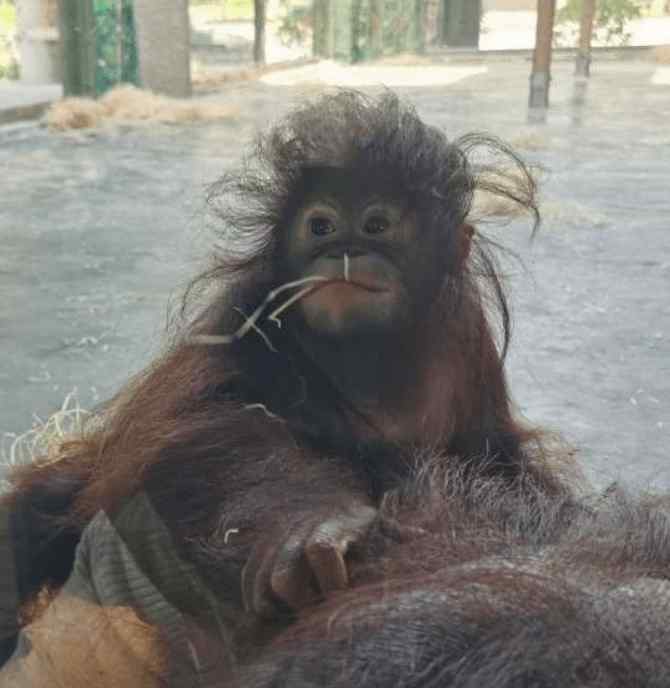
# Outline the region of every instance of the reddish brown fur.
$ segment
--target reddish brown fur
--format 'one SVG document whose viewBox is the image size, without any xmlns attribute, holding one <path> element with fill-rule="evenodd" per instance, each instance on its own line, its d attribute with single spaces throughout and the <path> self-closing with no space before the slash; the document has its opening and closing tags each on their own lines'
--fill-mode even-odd
<svg viewBox="0 0 670 688">
<path fill-rule="evenodd" d="M 516 486 L 476 470 L 471 474 L 436 462 L 432 467 L 424 465 L 404 488 L 387 496 L 378 525 L 352 559 L 353 588 L 306 612 L 241 669 L 240 686 L 258 688 L 262 686 L 380 688 L 402 685 L 411 688 L 576 688 L 665 687 L 670 666 L 670 503 L 667 496 L 659 499 L 633 497 L 615 489 L 605 496 L 575 499 L 548 496 L 533 489 L 533 476 L 521 475 Z"/>
<path fill-rule="evenodd" d="M 448 464 L 439 456 L 421 456 L 405 485 L 387 493 L 375 526 L 350 555 L 351 588 L 304 610 L 296 620 L 249 629 L 244 639 L 245 651 L 234 674 L 209 672 L 206 685 L 248 688 L 331 688 L 391 688 L 400 684 L 409 688 L 576 688 L 665 688 L 670 662 L 670 511 L 668 498 L 633 497 L 615 489 L 603 496 L 550 496 L 537 489 L 534 476 L 522 471 L 512 484 L 479 468 L 471 471 Z M 82 688 L 91 684 L 129 688 L 175 684 L 165 664 L 166 648 L 157 630 L 143 626 L 130 610 L 99 610 L 62 596 L 28 635 L 34 643 L 31 659 L 0 676 L 0 686 L 59 685 Z M 197 627 L 186 628 L 203 664 L 216 668 L 220 647 Z M 90 653 L 91 634 L 105 633 L 104 652 Z M 221 553 L 214 535 L 207 555 L 216 559 Z M 68 638 L 53 643 L 66 628 Z"/>
<path fill-rule="evenodd" d="M 101 508 L 112 514 L 134 493 L 145 489 L 174 535 L 180 554 L 197 564 L 216 591 L 237 596 L 240 570 L 265 533 L 277 533 L 294 518 L 312 518 L 355 498 L 375 506 L 414 468 L 417 447 L 440 454 L 447 463 L 481 466 L 513 483 L 523 474 L 525 487 L 555 495 L 570 492 L 559 470 L 563 458 L 545 452 L 540 433 L 528 429 L 513 416 L 503 366 L 509 324 L 506 304 L 489 241 L 465 223 L 476 187 L 508 197 L 535 213 L 534 182 L 517 156 L 492 138 L 472 137 L 451 143 L 389 94 L 375 101 L 347 92 L 304 107 L 266 137 L 259 148 L 260 164 L 271 171 L 265 176 L 248 171 L 223 182 L 247 204 L 231 221 L 254 241 L 254 251 L 238 261 L 223 257 L 200 281 L 211 288 L 164 355 L 127 385 L 84 434 L 64 445 L 62 461 L 25 467 L 12 474 L 14 490 L 5 501 L 15 515 L 19 547 L 18 566 L 22 601 L 26 601 L 46 584 L 61 585 L 67 577 L 79 531 Z M 438 224 L 444 239 L 436 256 L 445 280 L 421 322 L 401 380 L 410 380 L 410 386 L 395 385 L 397 397 L 411 400 L 397 424 L 401 433 L 386 432 L 383 420 L 366 418 L 337 394 L 326 372 L 300 354 L 288 326 L 270 333 L 279 355 L 253 334 L 230 346 L 195 346 L 190 339 L 197 334 L 220 335 L 234 331 L 240 324 L 239 307 L 250 313 L 281 280 L 278 241 L 305 182 L 311 158 L 379 172 L 397 195 L 420 209 L 419 222 Z M 506 155 L 516 169 L 513 175 L 500 172 L 496 185 L 467 159 L 477 144 Z M 225 521 L 244 532 L 224 563 L 209 556 L 202 546 Z M 496 345 L 495 307 L 500 314 L 501 344 Z M 351 138 L 351 131 L 368 131 L 368 137 Z"/>
</svg>

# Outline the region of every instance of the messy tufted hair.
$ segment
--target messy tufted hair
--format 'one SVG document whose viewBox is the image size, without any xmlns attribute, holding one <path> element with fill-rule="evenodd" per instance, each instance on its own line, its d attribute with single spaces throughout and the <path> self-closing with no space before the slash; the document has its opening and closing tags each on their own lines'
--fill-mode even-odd
<svg viewBox="0 0 670 688">
<path fill-rule="evenodd" d="M 327 495 L 333 482 L 314 478 L 289 494 L 288 473 L 307 477 L 333 463 L 342 481 L 363 482 L 372 498 L 379 498 L 393 459 L 404 447 L 372 447 L 363 461 L 352 410 L 323 369 L 295 347 L 290 327 L 279 328 L 261 318 L 242 336 L 221 342 L 221 338 L 237 331 L 280 284 L 281 265 L 279 243 L 314 167 L 339 166 L 362 178 L 376 180 L 390 197 L 404 199 L 419 215 L 419 223 L 435 224 L 445 239 L 436 256 L 445 277 L 424 324 L 414 358 L 428 411 L 436 418 L 434 435 L 423 440 L 455 461 L 473 464 L 485 458 L 489 471 L 512 479 L 520 470 L 533 475 L 538 489 L 562 493 L 569 489 L 555 467 L 563 459 L 545 449 L 544 435 L 515 418 L 507 387 L 503 364 L 510 333 L 510 317 L 495 253 L 496 244 L 476 228 L 466 260 L 455 257 L 477 193 L 504 199 L 512 215 L 525 211 L 539 222 L 535 183 L 529 169 L 509 147 L 494 137 L 474 133 L 454 140 L 421 120 L 413 108 L 388 91 L 375 97 L 344 90 L 306 103 L 260 137 L 240 170 L 227 174 L 210 190 L 209 201 L 219 219 L 223 240 L 213 252 L 212 264 L 188 289 L 174 336 L 163 354 L 132 380 L 98 414 L 87 430 L 64 445 L 58 461 L 38 462 L 13 474 L 13 508 L 29 525 L 25 559 L 18 563 L 26 600 L 45 584 L 57 586 L 66 580 L 82 528 L 101 509 L 112 511 L 137 491 L 150 490 L 177 540 L 194 541 L 216 523 L 223 505 L 251 514 L 267 508 L 270 477 L 267 457 L 278 457 L 273 510 L 280 514 L 285 500 Z"/>
<path fill-rule="evenodd" d="M 457 233 L 455 229 L 469 220 L 476 194 L 502 199 L 506 204 L 496 203 L 498 221 L 502 215 L 530 214 L 534 232 L 540 224 L 536 182 L 527 164 L 504 142 L 493 136 L 475 132 L 450 141 L 442 130 L 423 122 L 413 107 L 388 90 L 378 97 L 347 90 L 325 95 L 298 108 L 266 133 L 259 136 L 242 169 L 227 174 L 209 189 L 209 204 L 221 221 L 224 249 L 215 255 L 215 267 L 196 281 L 196 285 L 250 271 L 272 283 L 281 238 L 307 187 L 311 169 L 329 167 L 346 169 L 364 184 L 375 183 L 375 190 L 418 210 L 418 226 L 439 228 L 443 237 L 440 255 L 446 275 L 455 270 Z M 453 310 L 464 289 L 487 291 L 489 309 L 498 313 L 501 352 L 504 359 L 510 340 L 510 315 L 495 254 L 502 247 L 479 232 L 473 237 L 473 250 L 463 282 L 445 281 L 445 306 Z M 478 284 L 467 287 L 469 278 Z"/>
</svg>

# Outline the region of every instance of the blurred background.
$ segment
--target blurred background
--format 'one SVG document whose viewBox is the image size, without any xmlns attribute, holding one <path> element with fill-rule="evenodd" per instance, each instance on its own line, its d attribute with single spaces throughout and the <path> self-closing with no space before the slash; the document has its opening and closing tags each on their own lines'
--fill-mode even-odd
<svg viewBox="0 0 670 688">
<path fill-rule="evenodd" d="M 614 479 L 667 489 L 670 485 L 670 93 L 670 2 L 666 0 L 121 0 L 0 0 L 0 455 L 7 464 L 31 459 L 48 436 L 63 436 L 160 351 L 169 317 L 189 279 L 201 268 L 220 229 L 205 207 L 206 186 L 236 166 L 256 134 L 296 103 L 332 87 L 352 87 L 371 92 L 390 87 L 412 102 L 424 119 L 453 136 L 484 129 L 509 141 L 533 166 L 541 183 L 542 227 L 532 243 L 527 221 L 497 217 L 495 208 L 477 222 L 479 230 L 521 258 L 504 261 L 505 278 L 513 300 L 515 329 L 508 365 L 513 397 L 527 419 L 559 432 L 576 447 L 588 476 L 601 486 Z"/>
<path fill-rule="evenodd" d="M 538 12 L 537 0 L 218 0 L 178 0 L 168 3 L 158 0 L 66 0 L 54 0 L 0 0 L 0 78 L 17 80 L 26 85 L 65 84 L 66 92 L 100 94 L 119 82 L 151 81 L 152 71 L 164 72 L 157 85 L 176 93 L 189 89 L 180 52 L 188 54 L 190 72 L 196 85 L 223 79 L 239 68 L 255 65 L 278 65 L 318 58 L 333 59 L 350 64 L 403 54 L 429 54 L 531 50 L 535 47 Z M 591 44 L 596 48 L 627 46 L 635 50 L 670 43 L 670 2 L 666 0 L 598 0 Z M 558 0 L 554 5 L 553 47 L 559 51 L 576 47 L 583 7 L 582 0 Z M 166 71 L 178 65 L 172 76 L 174 83 L 168 86 Z M 172 65 L 166 64 L 164 52 L 171 53 Z M 138 57 L 138 44 L 142 47 L 142 65 Z"/>
</svg>

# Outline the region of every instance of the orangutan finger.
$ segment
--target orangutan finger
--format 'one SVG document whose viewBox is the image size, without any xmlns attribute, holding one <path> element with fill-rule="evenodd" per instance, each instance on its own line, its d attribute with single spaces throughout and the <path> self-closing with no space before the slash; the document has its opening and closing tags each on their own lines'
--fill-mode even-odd
<svg viewBox="0 0 670 688">
<path fill-rule="evenodd" d="M 250 611 L 264 618 L 272 618 L 277 616 L 277 610 L 270 593 L 270 579 L 276 552 L 276 548 L 262 548 L 257 549 L 264 554 L 260 557 L 257 551 L 253 552 L 242 570 L 241 581 L 243 603 L 246 611 Z"/>
<path fill-rule="evenodd" d="M 322 594 L 326 595 L 333 591 L 344 589 L 348 586 L 348 573 L 343 553 L 338 545 L 331 541 L 316 541 L 308 544 L 306 548 L 305 553 L 313 574 L 317 579 L 319 588 Z"/>
<path fill-rule="evenodd" d="M 291 552 L 294 556 L 289 560 L 282 561 L 273 571 L 270 584 L 273 593 L 292 609 L 299 609 L 317 601 L 320 597 L 313 584 L 313 574 L 309 564 L 301 548 Z"/>
<path fill-rule="evenodd" d="M 362 505 L 353 507 L 349 513 L 331 519 L 321 524 L 314 532 L 305 546 L 305 554 L 312 571 L 318 582 L 320 591 L 325 595 L 332 591 L 343 589 L 348 586 L 349 578 L 345 560 L 345 556 L 351 544 L 360 540 L 367 532 L 377 513 L 372 507 Z"/>
<path fill-rule="evenodd" d="M 273 594 L 292 609 L 298 609 L 319 599 L 313 584 L 313 575 L 304 553 L 304 547 L 311 529 L 311 525 L 306 524 L 295 530 L 292 534 L 283 544 L 275 557 L 270 578 L 270 587 Z"/>
</svg>

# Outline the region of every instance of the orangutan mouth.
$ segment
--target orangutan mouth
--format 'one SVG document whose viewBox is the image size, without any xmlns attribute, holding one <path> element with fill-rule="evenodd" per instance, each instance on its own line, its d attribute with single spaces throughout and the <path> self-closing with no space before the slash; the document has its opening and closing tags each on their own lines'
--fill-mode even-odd
<svg viewBox="0 0 670 688">
<path fill-rule="evenodd" d="M 358 277 L 355 279 L 346 279 L 342 277 L 337 278 L 334 278 L 315 285 L 313 291 L 315 292 L 327 287 L 336 285 L 340 287 L 351 287 L 361 289 L 373 293 L 389 292 L 389 287 L 380 282 Z"/>
</svg>

